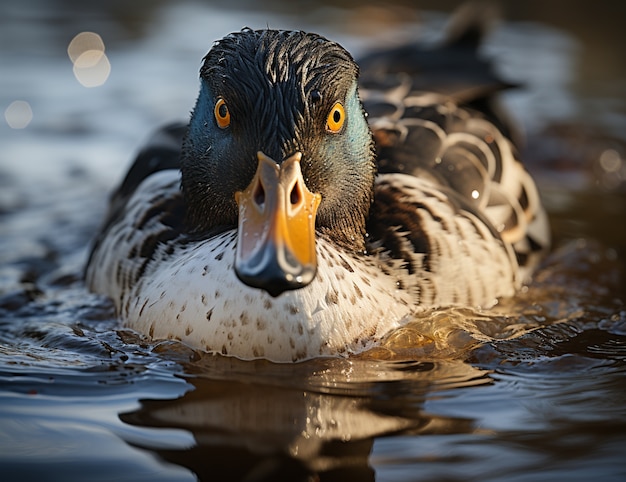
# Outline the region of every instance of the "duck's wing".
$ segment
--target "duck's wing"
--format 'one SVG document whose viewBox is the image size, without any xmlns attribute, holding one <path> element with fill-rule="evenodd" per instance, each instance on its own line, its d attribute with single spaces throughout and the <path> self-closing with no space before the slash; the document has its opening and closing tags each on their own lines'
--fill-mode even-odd
<svg viewBox="0 0 626 482">
<path fill-rule="evenodd" d="M 126 223 L 130 200 L 145 180 L 150 176 L 160 171 L 171 170 L 179 171 L 182 139 L 186 131 L 186 124 L 177 123 L 165 126 L 155 132 L 137 155 L 123 180 L 110 197 L 107 214 L 93 243 L 86 270 L 98 263 L 95 257 L 97 253 L 113 249 L 109 238 L 109 246 L 102 245 L 113 227 L 117 224 L 119 230 L 126 229 L 128 233 L 124 242 L 121 238 L 116 241 L 126 243 L 130 237 L 137 238 L 137 232 L 142 235 L 146 242 L 140 245 L 136 240 L 132 241 L 138 246 L 134 249 L 143 252 L 142 258 L 149 259 L 159 241 L 182 231 L 184 220 L 184 202 L 178 190 L 167 188 L 162 193 L 156 188 L 150 197 L 146 194 L 145 207 L 138 206 L 133 209 L 141 209 L 142 215 L 133 223 Z M 132 246 L 125 250 L 118 246 L 122 255 L 127 255 Z"/>
<path fill-rule="evenodd" d="M 518 83 L 502 78 L 493 67 L 493 62 L 479 54 L 481 45 L 500 15 L 494 4 L 473 2 L 465 4 L 455 11 L 447 24 L 444 40 L 437 44 L 414 43 L 373 51 L 359 59 L 361 92 L 367 96 L 368 113 L 376 118 L 389 113 L 389 99 L 404 97 L 410 92 L 426 92 L 440 94 L 459 104 L 479 111 L 509 139 L 519 146 L 521 136 L 516 125 L 501 106 L 497 94 L 505 90 L 518 87 Z M 386 93 L 382 98 L 377 92 Z"/>
<path fill-rule="evenodd" d="M 188 125 L 180 122 L 162 127 L 153 134 L 137 155 L 123 180 L 111 196 L 107 221 L 114 219 L 138 187 L 148 176 L 162 170 L 171 169 L 180 169 L 180 157 L 182 141 Z"/>
<path fill-rule="evenodd" d="M 498 80 L 488 63 L 476 56 L 476 49 L 484 31 L 479 17 L 469 17 L 464 30 L 459 26 L 454 27 L 454 36 L 440 47 L 429 50 L 413 45 L 390 51 L 387 55 L 378 53 L 366 58 L 360 90 L 376 142 L 380 174 L 400 173 L 415 176 L 440 190 L 454 207 L 453 211 L 469 215 L 485 224 L 489 234 L 514 250 L 520 278 L 526 280 L 550 242 L 549 225 L 534 182 L 519 160 L 518 151 L 511 137 L 515 131 L 510 121 L 497 110 L 496 93 L 512 84 Z M 433 233 L 417 227 L 421 219 L 400 222 L 398 232 L 412 228 L 422 232 L 426 243 Z M 419 202 L 414 191 L 404 202 Z M 389 198 L 388 193 L 377 192 L 378 199 Z M 375 209 L 373 223 L 385 223 L 384 218 L 377 219 Z M 432 87 L 432 80 L 441 86 L 438 90 Z M 454 79 L 447 83 L 442 80 L 447 76 Z M 456 83 L 464 78 L 466 87 Z M 380 232 L 380 226 L 371 228 Z"/>
</svg>

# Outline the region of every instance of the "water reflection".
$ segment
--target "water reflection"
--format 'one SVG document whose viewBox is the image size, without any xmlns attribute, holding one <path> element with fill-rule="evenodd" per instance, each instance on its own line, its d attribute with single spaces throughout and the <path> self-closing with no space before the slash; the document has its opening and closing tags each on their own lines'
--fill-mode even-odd
<svg viewBox="0 0 626 482">
<path fill-rule="evenodd" d="M 177 400 L 142 400 L 140 409 L 120 415 L 121 420 L 131 425 L 164 429 L 182 429 L 192 433 L 196 444 L 186 449 L 170 449 L 146 440 L 132 444 L 155 453 L 165 460 L 189 468 L 202 480 L 308 480 L 313 474 L 321 480 L 374 480 L 375 475 L 369 461 L 374 439 L 382 436 L 405 434 L 472 434 L 478 431 L 471 419 L 433 415 L 423 410 L 424 401 L 445 389 L 490 384 L 491 380 L 486 373 L 461 362 L 418 363 L 414 362 L 399 363 L 329 359 L 294 365 L 278 365 L 265 362 L 242 362 L 217 356 L 206 356 L 187 367 L 186 372 L 195 372 L 197 377 L 187 380 L 195 387 Z"/>
</svg>

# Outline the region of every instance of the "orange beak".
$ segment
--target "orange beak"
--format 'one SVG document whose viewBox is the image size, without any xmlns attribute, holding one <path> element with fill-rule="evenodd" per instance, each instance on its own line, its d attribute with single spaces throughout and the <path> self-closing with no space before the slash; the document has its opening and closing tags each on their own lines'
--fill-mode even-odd
<svg viewBox="0 0 626 482">
<path fill-rule="evenodd" d="M 257 152 L 258 163 L 257 170 L 251 183 L 246 189 L 235 194 L 239 209 L 238 240 L 235 264 L 235 271 L 240 280 L 250 286 L 263 289 L 273 296 L 277 296 L 287 290 L 298 289 L 310 283 L 315 276 L 317 267 L 315 247 L 315 219 L 321 196 L 310 192 L 304 182 L 300 166 L 301 153 L 296 153 L 279 164 L 261 152 Z"/>
</svg>

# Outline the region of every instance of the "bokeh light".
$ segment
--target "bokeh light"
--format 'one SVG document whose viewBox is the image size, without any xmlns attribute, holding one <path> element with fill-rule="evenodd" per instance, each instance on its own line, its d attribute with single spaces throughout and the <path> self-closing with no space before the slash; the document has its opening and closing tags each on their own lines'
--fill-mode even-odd
<svg viewBox="0 0 626 482">
<path fill-rule="evenodd" d="M 30 105 L 28 102 L 21 100 L 16 100 L 9 105 L 5 110 L 4 114 L 7 124 L 14 129 L 24 129 L 29 125 L 33 117 L 33 113 Z"/>
<path fill-rule="evenodd" d="M 105 53 L 105 45 L 100 35 L 92 32 L 81 32 L 74 37 L 68 46 L 67 53 L 73 63 L 73 71 L 76 78 L 84 87 L 96 87 L 104 84 L 108 78 L 110 73 L 111 67 L 110 63 Z"/>
</svg>

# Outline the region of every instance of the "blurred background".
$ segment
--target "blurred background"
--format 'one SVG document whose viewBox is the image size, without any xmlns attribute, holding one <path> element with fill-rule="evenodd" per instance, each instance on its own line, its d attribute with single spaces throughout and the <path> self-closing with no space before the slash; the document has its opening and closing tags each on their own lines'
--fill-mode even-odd
<svg viewBox="0 0 626 482">
<path fill-rule="evenodd" d="M 357 57 L 369 47 L 420 39 L 435 41 L 441 37 L 447 15 L 465 2 L 448 0 L 375 2 L 359 0 L 327 1 L 233 0 L 228 2 L 120 0 L 107 1 L 51 0 L 16 1 L 4 0 L 0 6 L 0 107 L 5 116 L 0 123 L 0 171 L 12 171 L 18 166 L 46 176 L 60 167 L 52 159 L 89 166 L 106 174 L 121 168 L 145 134 L 163 122 L 186 117 L 193 105 L 197 88 L 197 73 L 201 59 L 215 39 L 244 26 L 310 29 L 342 42 Z M 624 133 L 626 110 L 626 57 L 623 53 L 626 36 L 622 23 L 626 15 L 624 2 L 594 2 L 586 0 L 524 1 L 490 1 L 500 12 L 501 20 L 487 39 L 483 51 L 497 60 L 498 70 L 508 79 L 522 84 L 525 88 L 506 97 L 524 128 L 534 134 L 552 122 L 598 127 L 606 135 L 618 136 Z M 101 47 L 82 46 L 92 53 L 75 62 L 81 51 L 75 49 L 73 61 L 67 53 L 71 40 L 81 32 L 93 32 L 101 37 Z M 102 47 L 103 56 L 93 54 Z"/>
<path fill-rule="evenodd" d="M 200 61 L 215 40 L 245 26 L 313 30 L 341 43 L 357 58 L 371 48 L 417 40 L 434 43 L 443 38 L 449 14 L 467 2 L 450 0 L 338 1 L 234 0 L 227 2 L 202 2 L 198 0 L 112 0 L 107 2 L 76 0 L 4 0 L 0 5 L 0 113 L 0 212 L 13 213 L 27 206 L 82 203 L 86 234 L 102 215 L 107 194 L 124 173 L 134 154 L 154 129 L 167 122 L 187 119 L 196 99 Z M 615 246 L 626 246 L 623 193 L 626 185 L 626 81 L 625 29 L 626 5 L 622 2 L 594 2 L 587 0 L 524 1 L 498 0 L 484 3 L 492 6 L 499 16 L 480 51 L 493 60 L 500 76 L 521 86 L 504 93 L 503 99 L 526 136 L 525 161 L 538 179 L 558 236 L 575 237 L 598 231 Z M 21 246 L 6 238 L 0 242 L 0 260 L 12 259 Z M 585 222 L 572 221 L 570 214 L 584 212 Z M 0 222 L 8 229 L 9 217 Z"/>
</svg>

